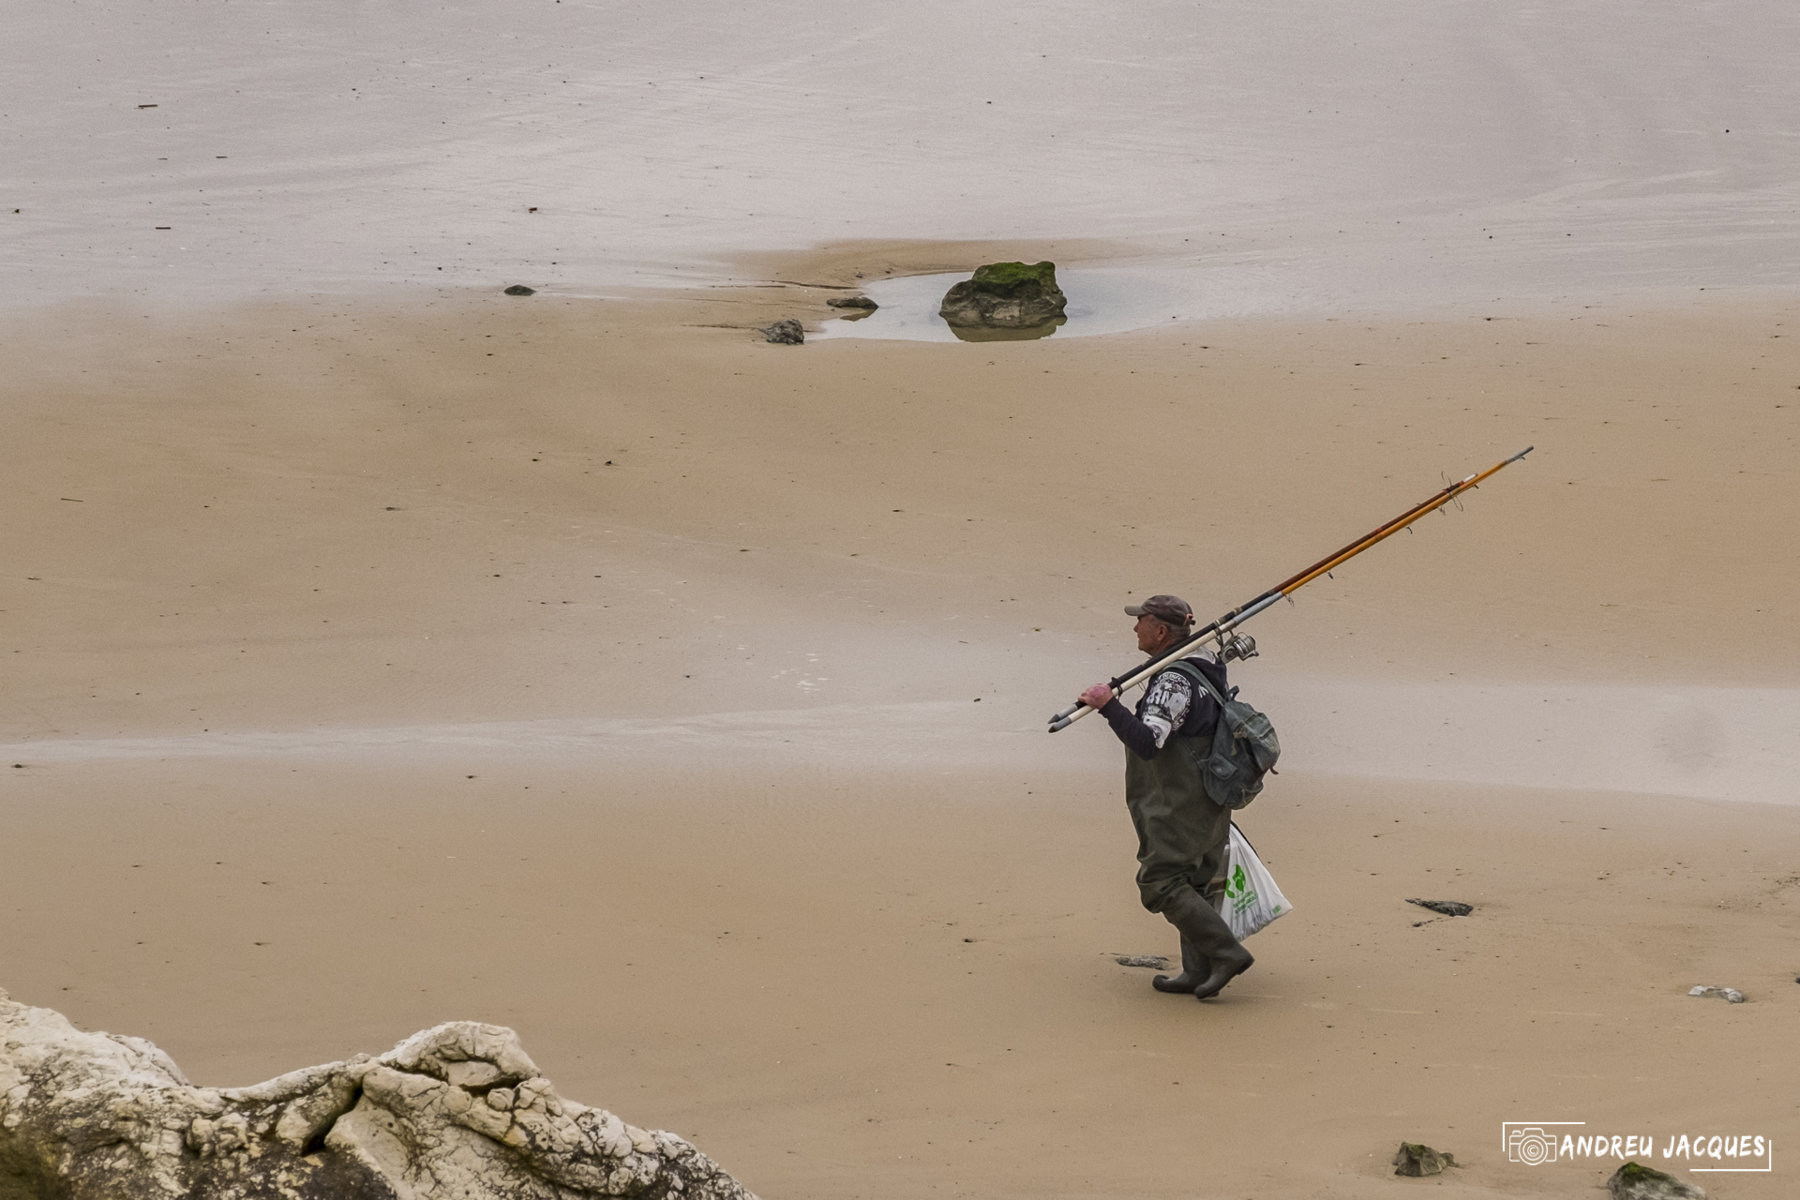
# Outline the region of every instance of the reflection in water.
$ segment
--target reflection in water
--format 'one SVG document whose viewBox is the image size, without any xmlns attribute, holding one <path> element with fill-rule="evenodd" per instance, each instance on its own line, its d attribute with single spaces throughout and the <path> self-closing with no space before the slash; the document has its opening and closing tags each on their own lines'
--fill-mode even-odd
<svg viewBox="0 0 1800 1200">
<path fill-rule="evenodd" d="M 1013 328 L 951 325 L 948 321 L 943 322 L 959 340 L 971 342 L 983 342 L 1025 340 L 1033 340 L 1049 336 L 1067 321 L 1066 317 L 1060 316 L 1044 324 L 1022 328 Z"/>
</svg>

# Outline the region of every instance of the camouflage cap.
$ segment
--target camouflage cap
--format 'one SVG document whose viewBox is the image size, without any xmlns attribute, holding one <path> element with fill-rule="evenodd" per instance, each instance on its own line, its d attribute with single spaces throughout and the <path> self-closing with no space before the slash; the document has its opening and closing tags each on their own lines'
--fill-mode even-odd
<svg viewBox="0 0 1800 1200">
<path fill-rule="evenodd" d="M 1150 616 L 1177 627 L 1185 628 L 1193 623 L 1194 617 L 1191 607 L 1179 597 L 1168 594 L 1157 594 L 1137 605 L 1125 606 L 1124 613 L 1133 616 Z"/>
</svg>

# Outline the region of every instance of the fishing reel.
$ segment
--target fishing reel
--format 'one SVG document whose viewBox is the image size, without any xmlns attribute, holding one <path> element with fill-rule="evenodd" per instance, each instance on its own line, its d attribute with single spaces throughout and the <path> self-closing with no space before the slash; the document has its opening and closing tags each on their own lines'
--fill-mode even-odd
<svg viewBox="0 0 1800 1200">
<path fill-rule="evenodd" d="M 1257 656 L 1258 652 L 1254 638 L 1246 634 L 1234 633 L 1230 637 L 1218 639 L 1219 651 L 1221 660 L 1228 663 L 1234 660 L 1245 660 Z"/>
</svg>

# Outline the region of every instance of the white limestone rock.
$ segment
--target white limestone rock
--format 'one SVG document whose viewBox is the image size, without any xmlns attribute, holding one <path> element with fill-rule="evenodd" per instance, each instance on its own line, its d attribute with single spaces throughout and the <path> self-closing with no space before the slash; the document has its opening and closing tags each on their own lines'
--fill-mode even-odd
<svg viewBox="0 0 1800 1200">
<path fill-rule="evenodd" d="M 1688 994 L 1694 997 L 1717 998 L 1723 999 L 1729 1003 L 1738 1004 L 1744 1003 L 1746 998 L 1742 992 L 1735 988 L 1706 985 L 1697 985 L 1690 989 Z"/>
<path fill-rule="evenodd" d="M 525 1053 L 513 1030 L 460 1021 L 420 1032 L 385 1054 L 307 1068 L 243 1089 L 196 1088 L 169 1057 L 143 1039 L 81 1031 L 55 1011 L 17 1004 L 0 991 L 0 1200 L 594 1200 L 756 1200 L 752 1195 L 688 1142 L 666 1132 L 637 1130 L 613 1114 L 562 1099 Z"/>
</svg>

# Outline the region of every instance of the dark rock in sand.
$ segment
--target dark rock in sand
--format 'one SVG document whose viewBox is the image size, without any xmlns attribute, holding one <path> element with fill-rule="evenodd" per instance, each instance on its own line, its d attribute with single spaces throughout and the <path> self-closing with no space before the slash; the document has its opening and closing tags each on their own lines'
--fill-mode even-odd
<svg viewBox="0 0 1800 1200">
<path fill-rule="evenodd" d="M 504 289 L 504 294 L 511 296 L 529 296 L 535 294 L 535 289 L 525 285 L 511 285 Z"/>
<path fill-rule="evenodd" d="M 1413 898 L 1408 898 L 1407 902 L 1426 908 L 1444 915 L 1453 916 L 1465 916 L 1471 914 L 1474 906 L 1462 902 L 1445 900 L 1429 900 Z"/>
<path fill-rule="evenodd" d="M 858 295 L 844 297 L 830 297 L 826 302 L 830 307 L 873 311 L 879 307 L 876 301 L 864 295 Z"/>
<path fill-rule="evenodd" d="M 1451 1154 L 1438 1151 L 1422 1143 L 1402 1143 L 1392 1159 L 1397 1176 L 1420 1177 L 1440 1174 L 1448 1167 L 1456 1165 Z"/>
<path fill-rule="evenodd" d="M 977 269 L 971 279 L 957 283 L 948 290 L 940 308 L 940 316 L 953 327 L 1021 329 L 1048 325 L 1063 318 L 1067 300 L 1056 281 L 1054 264 L 1047 261 L 1031 264 L 1016 262 L 989 264 Z"/>
<path fill-rule="evenodd" d="M 1706 1194 L 1703 1189 L 1676 1177 L 1629 1160 L 1621 1166 L 1607 1182 L 1608 1191 L 1613 1200 L 1705 1200 Z"/>
<path fill-rule="evenodd" d="M 761 330 L 767 342 L 775 344 L 795 345 L 804 344 L 804 331 L 800 322 L 792 318 L 785 318 Z"/>
</svg>

